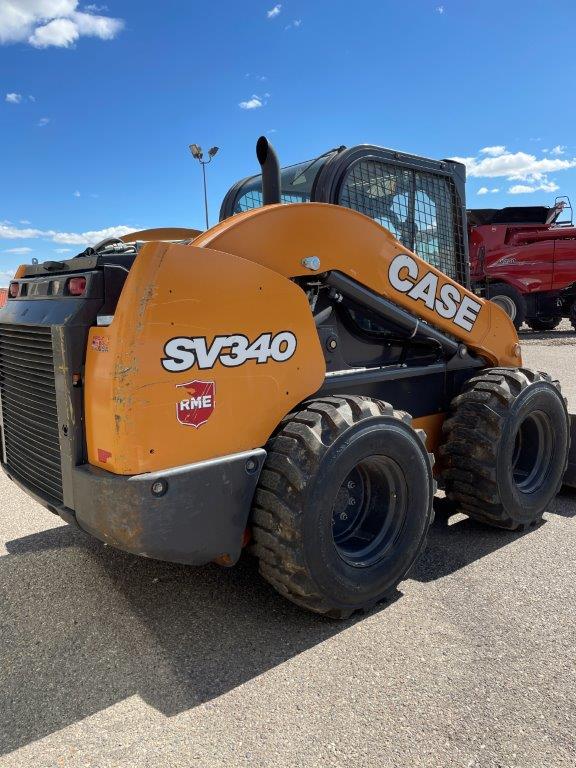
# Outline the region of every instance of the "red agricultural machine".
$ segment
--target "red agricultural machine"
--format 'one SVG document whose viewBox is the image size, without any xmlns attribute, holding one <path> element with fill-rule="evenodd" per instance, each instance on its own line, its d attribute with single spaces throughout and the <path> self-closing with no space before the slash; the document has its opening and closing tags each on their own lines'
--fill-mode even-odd
<svg viewBox="0 0 576 768">
<path fill-rule="evenodd" d="M 572 208 L 568 198 L 557 198 L 553 207 L 535 206 L 468 210 L 468 219 L 471 284 L 476 293 L 493 301 L 505 310 L 518 329 L 525 322 L 535 331 L 553 331 L 564 317 L 569 318 L 576 329 L 576 229 L 572 220 Z"/>
</svg>

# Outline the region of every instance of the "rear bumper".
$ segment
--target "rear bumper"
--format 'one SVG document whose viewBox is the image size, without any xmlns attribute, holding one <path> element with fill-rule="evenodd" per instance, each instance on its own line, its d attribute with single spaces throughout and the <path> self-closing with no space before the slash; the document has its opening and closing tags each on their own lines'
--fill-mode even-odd
<svg viewBox="0 0 576 768">
<path fill-rule="evenodd" d="M 127 552 L 156 559 L 195 565 L 202 565 L 217 559 L 221 564 L 232 565 L 239 559 L 255 490 L 266 454 L 263 448 L 163 471 L 133 476 L 115 475 L 86 464 L 73 469 L 74 497 L 77 501 L 75 510 L 48 504 L 36 495 L 37 500 L 69 522 L 75 522 L 80 528 L 104 542 Z M 30 490 L 5 468 L 8 474 L 29 494 Z M 162 495 L 154 495 L 152 488 L 154 484 L 161 484 L 155 489 Z"/>
</svg>

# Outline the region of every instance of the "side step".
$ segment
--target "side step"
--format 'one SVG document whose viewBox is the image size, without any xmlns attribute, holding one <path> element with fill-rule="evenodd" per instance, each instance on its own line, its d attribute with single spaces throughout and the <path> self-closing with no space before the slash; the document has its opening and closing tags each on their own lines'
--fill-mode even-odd
<svg viewBox="0 0 576 768">
<path fill-rule="evenodd" d="M 571 444 L 567 469 L 564 478 L 564 485 L 568 486 L 572 488 L 576 488 L 576 415 L 570 415 L 571 423 Z"/>
</svg>

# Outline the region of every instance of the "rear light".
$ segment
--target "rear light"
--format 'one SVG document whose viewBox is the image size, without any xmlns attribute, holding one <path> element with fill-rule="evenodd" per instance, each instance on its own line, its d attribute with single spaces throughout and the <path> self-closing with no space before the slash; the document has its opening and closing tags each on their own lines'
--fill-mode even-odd
<svg viewBox="0 0 576 768">
<path fill-rule="evenodd" d="M 74 277 L 69 279 L 67 284 L 68 294 L 74 296 L 80 296 L 84 294 L 86 289 L 86 277 Z"/>
<path fill-rule="evenodd" d="M 12 282 L 9 286 L 9 291 L 8 291 L 10 299 L 11 298 L 16 298 L 19 296 L 20 290 L 20 284 L 17 282 Z"/>
</svg>

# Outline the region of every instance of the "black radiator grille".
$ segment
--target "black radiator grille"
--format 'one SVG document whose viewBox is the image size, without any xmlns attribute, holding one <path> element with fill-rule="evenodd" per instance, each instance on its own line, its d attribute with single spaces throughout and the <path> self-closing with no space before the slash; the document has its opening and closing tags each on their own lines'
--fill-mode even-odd
<svg viewBox="0 0 576 768">
<path fill-rule="evenodd" d="M 61 463 L 51 331 L 49 327 L 10 325 L 0 325 L 0 393 L 3 433 L 6 456 L 6 466 L 15 477 L 43 497 L 59 503 L 63 502 Z"/>
</svg>

